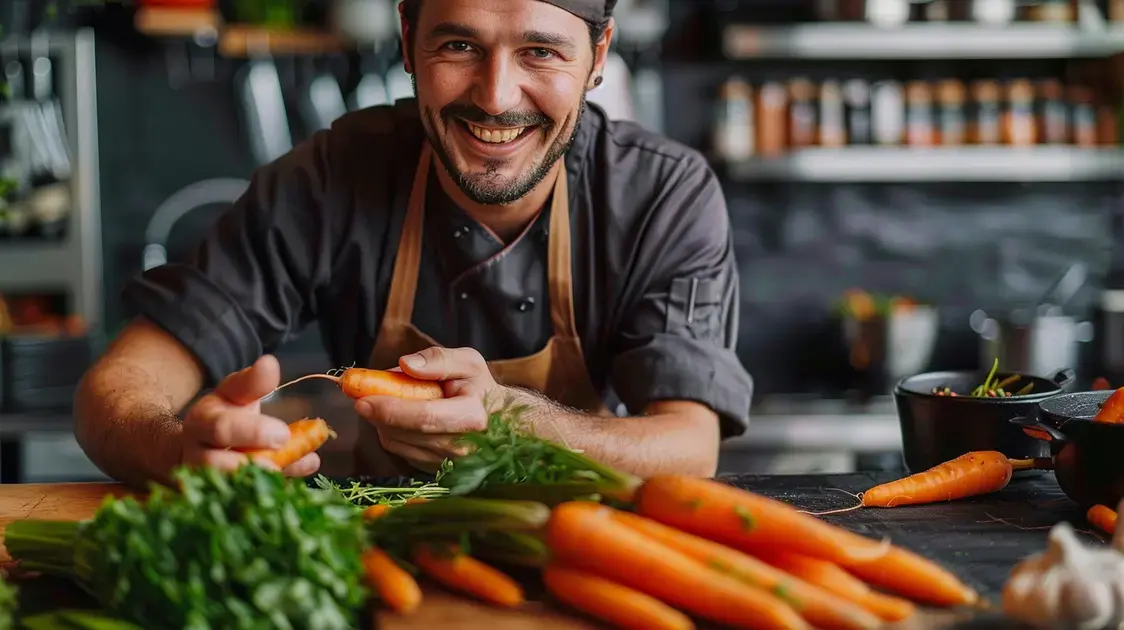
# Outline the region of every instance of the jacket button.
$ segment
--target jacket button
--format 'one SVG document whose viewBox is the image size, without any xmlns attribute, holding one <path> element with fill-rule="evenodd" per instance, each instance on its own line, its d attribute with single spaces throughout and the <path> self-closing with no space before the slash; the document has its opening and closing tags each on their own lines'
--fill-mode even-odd
<svg viewBox="0 0 1124 630">
<path fill-rule="evenodd" d="M 518 308 L 519 312 L 525 312 L 530 310 L 534 307 L 535 301 L 533 297 L 529 297 L 519 303 Z"/>
</svg>

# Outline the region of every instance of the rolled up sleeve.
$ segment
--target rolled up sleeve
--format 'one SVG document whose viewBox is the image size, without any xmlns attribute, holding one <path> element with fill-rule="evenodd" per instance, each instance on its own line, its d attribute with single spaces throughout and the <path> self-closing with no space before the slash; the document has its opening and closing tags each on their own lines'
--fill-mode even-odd
<svg viewBox="0 0 1124 630">
<path fill-rule="evenodd" d="M 131 314 L 143 316 L 165 330 L 196 355 L 204 368 L 207 386 L 213 386 L 226 375 L 251 364 L 265 352 L 271 352 L 300 331 L 316 318 L 316 289 L 328 281 L 330 238 L 323 219 L 328 167 L 323 132 L 296 147 L 290 153 L 256 171 L 246 192 L 214 223 L 197 250 L 193 263 L 163 264 L 144 273 L 127 286 L 122 297 Z"/>
<path fill-rule="evenodd" d="M 664 189 L 657 195 L 648 227 L 639 247 L 636 278 L 642 283 L 637 299 L 627 309 L 618 328 L 611 380 L 614 390 L 633 414 L 657 401 L 688 400 L 707 405 L 720 416 L 722 438 L 740 435 L 746 430 L 753 389 L 752 379 L 736 355 L 739 301 L 739 284 L 727 209 L 719 182 L 702 157 L 688 157 L 678 161 L 664 179 Z"/>
</svg>

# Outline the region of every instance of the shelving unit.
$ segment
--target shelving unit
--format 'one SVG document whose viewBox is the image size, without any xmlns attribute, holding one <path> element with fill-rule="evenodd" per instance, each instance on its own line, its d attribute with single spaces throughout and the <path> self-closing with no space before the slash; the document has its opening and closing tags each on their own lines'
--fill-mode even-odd
<svg viewBox="0 0 1124 630">
<path fill-rule="evenodd" d="M 736 60 L 769 59 L 877 60 L 920 59 L 1059 59 L 1107 57 L 1124 51 L 1124 28 L 1115 26 L 1098 31 L 1052 25 L 1019 23 L 998 27 L 969 24 L 910 24 L 895 28 L 882 28 L 859 23 L 824 23 L 775 27 L 771 26 L 731 25 L 723 30 L 723 49 L 728 58 Z"/>
<path fill-rule="evenodd" d="M 58 95 L 71 153 L 72 174 L 69 182 L 72 206 L 64 239 L 39 242 L 22 241 L 0 242 L 0 291 L 47 290 L 65 290 L 74 312 L 94 326 L 102 321 L 104 312 L 102 280 L 102 236 L 100 214 L 95 47 L 93 30 L 83 29 L 69 34 L 52 34 L 49 43 L 50 54 L 55 58 L 58 77 Z M 6 57 L 15 51 L 28 49 L 30 42 L 21 38 L 10 37 L 0 41 L 0 52 Z"/>
<path fill-rule="evenodd" d="M 1025 149 L 1006 147 L 911 148 L 849 147 L 838 149 L 806 149 L 779 158 L 761 158 L 728 165 L 730 178 L 743 181 L 776 179 L 790 181 L 847 183 L 852 182 L 1068 182 L 1118 180 L 1124 179 L 1124 151 L 1113 149 L 1087 149 L 1068 147 L 1037 147 Z"/>
</svg>

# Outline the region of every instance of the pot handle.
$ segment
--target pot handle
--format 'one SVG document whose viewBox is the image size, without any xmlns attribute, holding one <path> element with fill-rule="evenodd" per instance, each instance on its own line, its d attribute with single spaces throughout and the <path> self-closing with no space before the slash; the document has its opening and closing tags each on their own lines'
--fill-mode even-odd
<svg viewBox="0 0 1124 630">
<path fill-rule="evenodd" d="M 1067 387 L 1076 380 L 1076 375 L 1074 370 L 1067 368 L 1058 370 L 1050 379 L 1060 388 L 1063 389 Z"/>
<path fill-rule="evenodd" d="M 1016 424 L 1022 427 L 1024 432 L 1029 436 L 1047 441 L 1053 441 L 1064 442 L 1067 440 L 1066 436 L 1056 429 L 1034 419 L 1023 416 L 1019 416 L 1010 419 L 1009 422 Z"/>
</svg>

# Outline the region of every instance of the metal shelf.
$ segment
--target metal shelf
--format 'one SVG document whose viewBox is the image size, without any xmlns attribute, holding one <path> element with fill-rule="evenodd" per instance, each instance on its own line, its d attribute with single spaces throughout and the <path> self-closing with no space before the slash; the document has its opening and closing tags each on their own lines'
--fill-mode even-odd
<svg viewBox="0 0 1124 630">
<path fill-rule="evenodd" d="M 734 59 L 1032 59 L 1107 57 L 1124 51 L 1124 28 L 1114 26 L 1101 31 L 1037 24 L 1015 24 L 999 27 L 965 24 L 911 24 L 895 28 L 882 28 L 859 23 L 826 23 L 778 27 L 768 26 L 732 25 L 725 28 L 723 34 L 723 48 L 727 57 Z"/>
<path fill-rule="evenodd" d="M 1056 182 L 1124 180 L 1124 151 L 1116 149 L 1084 149 L 1068 147 L 1038 147 L 1022 149 L 1007 147 L 976 147 L 923 149 L 888 147 L 849 147 L 840 149 L 808 149 L 777 158 L 762 158 L 728 165 L 728 175 L 734 180 L 779 180 L 817 182 Z"/>
</svg>

